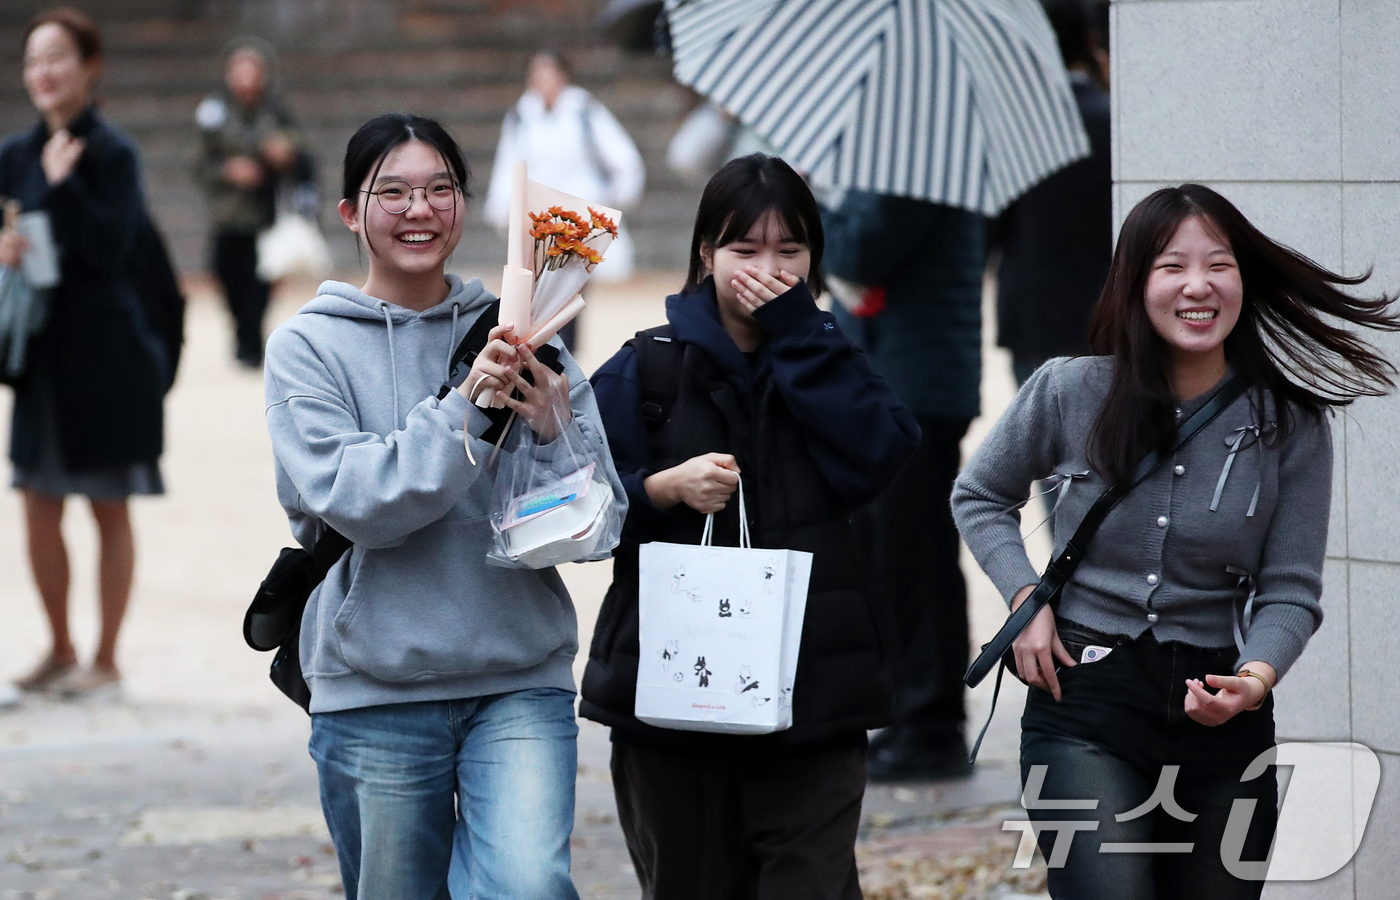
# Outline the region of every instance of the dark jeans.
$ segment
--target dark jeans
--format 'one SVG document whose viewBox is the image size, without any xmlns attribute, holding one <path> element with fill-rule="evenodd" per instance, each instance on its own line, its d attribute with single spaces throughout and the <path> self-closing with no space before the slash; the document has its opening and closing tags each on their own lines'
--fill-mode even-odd
<svg viewBox="0 0 1400 900">
<path fill-rule="evenodd" d="M 970 660 L 966 585 L 959 566 L 960 540 L 951 514 L 950 496 L 960 463 L 960 442 L 972 421 L 965 418 L 925 416 L 917 418 L 923 436 L 914 456 L 887 491 L 853 519 L 857 541 L 869 566 L 872 596 L 893 613 L 896 700 L 892 731 L 931 751 L 961 750 L 965 715 L 963 676 Z"/>
<path fill-rule="evenodd" d="M 235 323 L 236 339 L 236 355 L 239 361 L 251 365 L 260 364 L 263 356 L 263 319 L 269 302 L 271 285 L 257 277 L 256 235 L 221 232 L 214 235 L 212 255 L 213 270 L 223 289 L 226 301 Z"/>
<path fill-rule="evenodd" d="M 865 783 L 865 750 L 862 742 L 849 742 L 809 750 L 763 751 L 752 757 L 732 757 L 684 753 L 643 744 L 614 742 L 611 769 L 620 822 L 645 900 L 861 900 L 854 850 Z"/>
<path fill-rule="evenodd" d="M 1235 800 L 1257 800 L 1242 851 L 1231 859 L 1263 860 L 1268 854 L 1276 822 L 1277 786 L 1273 767 L 1252 781 L 1240 782 L 1241 774 L 1257 756 L 1275 745 L 1271 695 L 1259 711 L 1245 711 L 1213 729 L 1189 719 L 1184 710 L 1185 681 L 1210 674 L 1233 674 L 1237 650 L 1196 648 L 1176 643 L 1159 643 L 1149 632 L 1134 640 L 1103 636 L 1060 619 L 1060 636 L 1077 660 L 1085 643 L 1112 647 L 1102 660 L 1058 669 L 1063 699 L 1057 703 L 1047 692 L 1031 688 L 1022 719 L 1021 762 L 1023 785 L 1032 777 L 1032 767 L 1046 766 L 1039 799 L 1097 801 L 1096 809 L 1030 809 L 1029 816 L 1035 822 L 1096 821 L 1095 829 L 1074 832 L 1064 867 L 1049 869 L 1050 894 L 1057 900 L 1257 900 L 1264 882 L 1239 880 L 1228 872 L 1221 860 L 1227 822 Z M 1100 852 L 1102 844 L 1192 844 L 1190 852 Z M 1152 798 L 1163 799 L 1164 767 L 1179 766 L 1170 794 L 1179 808 L 1175 816 Z M 1070 833 L 1046 829 L 1038 837 L 1047 860 Z"/>
</svg>

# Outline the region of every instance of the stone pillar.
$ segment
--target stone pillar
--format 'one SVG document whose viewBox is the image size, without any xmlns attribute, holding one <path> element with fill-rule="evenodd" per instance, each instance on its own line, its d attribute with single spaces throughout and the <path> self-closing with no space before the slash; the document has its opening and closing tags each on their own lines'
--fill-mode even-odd
<svg viewBox="0 0 1400 900">
<path fill-rule="evenodd" d="M 1374 267 L 1374 276 L 1362 291 L 1400 293 L 1400 7 L 1394 0 L 1114 0 L 1112 15 L 1115 210 L 1119 222 L 1134 203 L 1157 187 L 1188 181 L 1206 183 L 1229 197 L 1264 232 L 1332 269 L 1352 274 Z M 1400 397 L 1360 401 L 1333 419 L 1336 458 L 1324 593 L 1325 622 L 1277 693 L 1279 740 L 1352 740 L 1369 746 L 1382 757 L 1381 784 L 1360 851 L 1351 864 L 1322 883 L 1270 884 L 1264 898 L 1394 898 L 1400 890 L 1400 670 L 1400 490 Z M 1400 361 L 1400 338 L 1382 335 L 1374 342 Z"/>
</svg>

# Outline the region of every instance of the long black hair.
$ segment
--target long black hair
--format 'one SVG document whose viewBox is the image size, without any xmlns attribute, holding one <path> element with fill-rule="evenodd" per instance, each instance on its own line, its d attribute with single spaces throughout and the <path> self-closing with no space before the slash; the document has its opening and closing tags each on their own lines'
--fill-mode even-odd
<svg viewBox="0 0 1400 900">
<path fill-rule="evenodd" d="M 1145 306 L 1145 287 L 1154 261 L 1186 220 L 1197 216 L 1233 250 L 1244 289 L 1239 319 L 1223 344 L 1228 362 L 1253 388 L 1272 393 L 1280 411 L 1275 441 L 1287 436 L 1296 410 L 1315 415 L 1334 407 L 1347 405 L 1360 396 L 1380 396 L 1394 388 L 1395 367 L 1365 341 L 1331 321 L 1389 331 L 1400 331 L 1400 315 L 1391 309 L 1394 296 L 1354 297 L 1341 290 L 1365 282 L 1372 272 L 1350 277 L 1337 274 L 1263 235 L 1226 197 L 1197 183 L 1157 190 L 1135 206 L 1123 223 L 1106 282 L 1090 323 L 1091 351 L 1114 358 L 1112 381 L 1089 440 L 1090 461 L 1118 484 L 1126 484 L 1140 457 L 1150 450 L 1168 447 L 1176 435 L 1175 399 L 1170 384 L 1166 344 L 1150 323 Z"/>
<path fill-rule="evenodd" d="M 730 160 L 710 180 L 703 191 L 696 217 L 688 273 L 683 292 L 693 291 L 705 278 L 704 248 L 717 249 L 745 237 L 756 223 L 770 211 L 775 211 L 793 238 L 809 249 L 811 264 L 807 282 L 813 295 L 820 295 L 823 289 L 820 267 L 824 244 L 819 207 L 805 181 L 781 158 L 756 153 Z"/>
<path fill-rule="evenodd" d="M 434 148 L 448 166 L 464 200 L 469 197 L 470 168 L 459 145 L 441 124 L 435 120 L 407 113 L 396 112 L 379 115 L 362 125 L 348 142 L 344 160 L 342 198 L 359 207 L 362 222 L 371 196 L 360 191 L 367 178 L 373 184 L 387 155 L 397 147 L 414 140 L 420 141 Z M 365 231 L 365 242 L 369 244 L 369 233 Z M 453 228 L 458 211 L 454 208 Z"/>
</svg>

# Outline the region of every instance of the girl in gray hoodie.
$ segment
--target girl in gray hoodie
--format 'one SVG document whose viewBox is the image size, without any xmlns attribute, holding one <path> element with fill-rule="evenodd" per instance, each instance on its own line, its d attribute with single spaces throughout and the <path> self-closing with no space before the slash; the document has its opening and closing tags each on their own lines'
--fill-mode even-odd
<svg viewBox="0 0 1400 900">
<path fill-rule="evenodd" d="M 312 695 L 311 752 L 318 765 L 324 811 L 337 849 L 347 898 L 446 897 L 450 859 L 454 894 L 477 897 L 575 898 L 568 867 L 577 754 L 572 661 L 577 648 L 576 612 L 556 571 L 490 567 L 491 444 L 481 439 L 492 423 L 462 392 L 493 392 L 539 434 L 555 408 L 568 408 L 621 496 L 589 384 L 567 352 L 559 349 L 564 372 L 556 375 L 496 326 L 461 389 L 436 397 L 459 341 L 494 299 L 477 280 L 465 283 L 443 270 L 460 237 L 469 172 L 458 146 L 437 122 L 393 113 L 362 126 L 347 146 L 340 216 L 364 246 L 370 269 L 363 288 L 326 281 L 315 299 L 270 337 L 266 361 L 267 420 L 274 448 L 279 498 L 300 544 L 309 548 L 328 525 L 354 542 L 309 600 L 301 628 L 301 664 Z"/>
</svg>

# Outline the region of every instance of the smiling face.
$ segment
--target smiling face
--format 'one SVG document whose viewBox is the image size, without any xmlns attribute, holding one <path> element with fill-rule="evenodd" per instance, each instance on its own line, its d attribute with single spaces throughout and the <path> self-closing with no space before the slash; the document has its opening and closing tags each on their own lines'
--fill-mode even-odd
<svg viewBox="0 0 1400 900">
<path fill-rule="evenodd" d="M 24 57 L 23 80 L 32 102 L 41 115 L 47 118 L 70 119 L 86 107 L 98 69 L 97 62 L 84 62 L 77 44 L 63 26 L 50 22 L 35 29 L 26 41 Z"/>
<path fill-rule="evenodd" d="M 1241 310 L 1243 287 L 1238 264 L 1231 248 L 1212 223 L 1200 216 L 1194 216 L 1183 221 L 1164 249 L 1153 261 L 1144 292 L 1146 311 L 1153 328 L 1168 345 L 1170 354 L 1177 362 L 1224 361 L 1224 342 L 1237 323 Z"/>
<path fill-rule="evenodd" d="M 753 318 L 738 299 L 735 278 L 741 269 L 752 266 L 776 278 L 782 270 L 805 280 L 810 274 L 811 256 L 809 248 L 796 239 L 776 211 L 770 210 L 757 220 L 746 235 L 718 248 L 702 247 L 701 256 L 707 268 L 713 273 L 718 302 L 722 313 L 746 320 Z"/>
<path fill-rule="evenodd" d="M 377 172 L 365 178 L 357 203 L 342 199 L 338 208 L 346 226 L 365 239 L 369 251 L 371 280 L 440 275 L 447 260 L 460 240 L 463 221 L 462 198 L 459 187 L 452 187 L 455 203 L 451 209 L 438 209 L 430 203 L 425 190 L 413 189 L 407 210 L 396 215 L 385 210 L 407 202 L 400 191 L 382 198 L 366 193 L 405 184 L 414 188 L 430 187 L 454 178 L 451 169 L 436 149 L 415 139 L 389 150 Z M 443 204 L 441 198 L 433 197 L 433 203 Z"/>
</svg>

